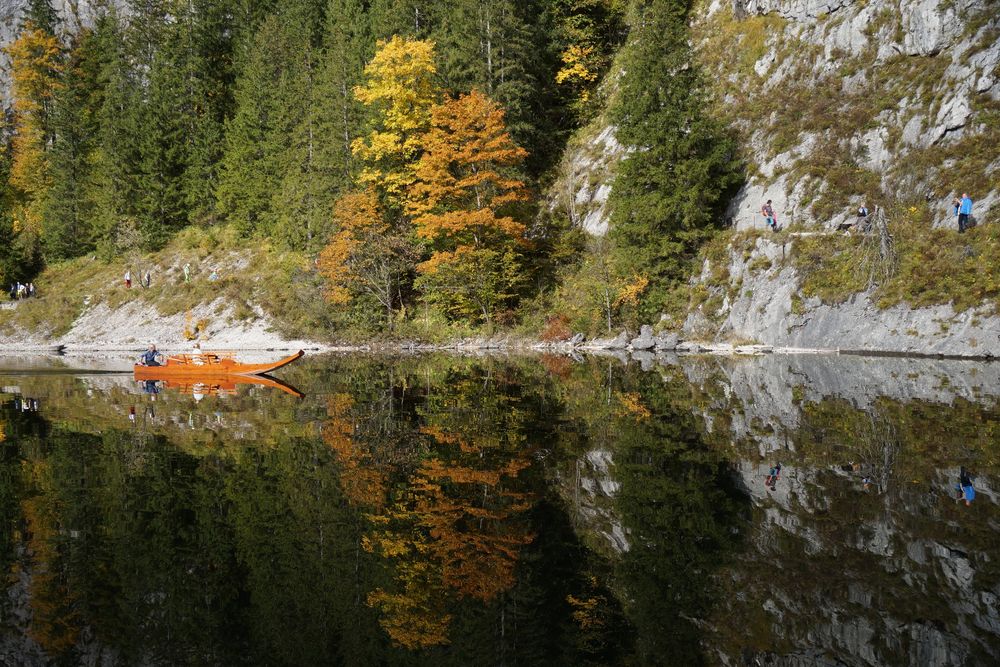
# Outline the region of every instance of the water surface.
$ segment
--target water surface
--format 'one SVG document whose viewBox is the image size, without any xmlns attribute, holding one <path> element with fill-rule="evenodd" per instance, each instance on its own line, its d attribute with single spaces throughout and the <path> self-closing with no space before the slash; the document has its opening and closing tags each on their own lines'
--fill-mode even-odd
<svg viewBox="0 0 1000 667">
<path fill-rule="evenodd" d="M 709 664 L 987 665 L 1000 661 L 1000 512 L 996 490 L 1000 466 L 1000 365 L 844 357 L 656 358 L 632 358 L 315 357 L 277 373 L 305 397 L 264 386 L 168 388 L 135 383 L 130 376 L 66 370 L 80 362 L 9 364 L 0 373 L 0 560 L 6 578 L 0 604 L 0 664 L 203 665 L 686 665 Z M 968 505 L 955 489 L 961 465 L 973 473 L 975 496 Z"/>
</svg>

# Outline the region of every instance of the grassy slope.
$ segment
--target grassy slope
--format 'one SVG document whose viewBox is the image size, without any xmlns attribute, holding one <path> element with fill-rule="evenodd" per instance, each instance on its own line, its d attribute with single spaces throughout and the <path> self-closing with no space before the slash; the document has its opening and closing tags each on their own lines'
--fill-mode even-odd
<svg viewBox="0 0 1000 667">
<path fill-rule="evenodd" d="M 191 228 L 181 233 L 162 251 L 135 258 L 129 263 L 119 260 L 109 263 L 94 257 L 84 257 L 50 266 L 35 280 L 40 297 L 19 303 L 16 309 L 0 311 L 0 330 L 8 334 L 23 331 L 43 333 L 53 337 L 66 333 L 84 309 L 102 303 L 113 309 L 130 300 L 140 300 L 165 316 L 187 311 L 197 306 L 213 302 L 221 296 L 233 307 L 237 319 L 250 320 L 257 318 L 257 307 L 273 318 L 285 336 L 328 338 L 327 325 L 331 315 L 321 296 L 321 286 L 308 258 L 300 253 L 275 250 L 266 243 L 241 241 L 226 228 L 203 230 Z M 149 289 L 138 287 L 138 276 L 149 269 L 153 282 Z M 132 290 L 125 290 L 123 276 L 127 265 L 131 265 L 134 281 Z M 184 284 L 182 268 L 186 262 L 191 264 L 191 282 Z M 212 270 L 218 271 L 218 281 L 208 281 Z"/>
</svg>

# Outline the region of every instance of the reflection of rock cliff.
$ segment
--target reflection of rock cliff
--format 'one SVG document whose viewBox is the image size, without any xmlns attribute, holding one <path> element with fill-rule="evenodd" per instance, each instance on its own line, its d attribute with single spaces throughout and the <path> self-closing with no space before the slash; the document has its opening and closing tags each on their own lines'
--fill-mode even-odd
<svg viewBox="0 0 1000 667">
<path fill-rule="evenodd" d="M 720 599 L 709 643 L 723 663 L 734 664 L 736 646 L 744 657 L 775 665 L 882 665 L 887 664 L 932 665 L 993 664 L 1000 656 L 1000 592 L 996 564 L 991 561 L 1000 509 L 992 498 L 968 509 L 941 493 L 929 493 L 926 486 L 902 483 L 881 493 L 873 487 L 866 492 L 857 479 L 836 471 L 821 469 L 787 469 L 774 492 L 765 491 L 754 466 L 744 462 L 741 472 L 755 503 L 752 543 L 729 574 L 730 591 Z M 725 619 L 745 619 L 738 627 Z"/>
<path fill-rule="evenodd" d="M 944 409 L 958 400 L 995 405 L 1000 401 L 1000 365 L 958 361 L 825 355 L 766 355 L 754 357 L 685 357 L 681 366 L 688 380 L 696 387 L 701 387 L 706 398 L 704 417 L 710 431 L 718 424 L 729 431 L 721 435 L 735 442 L 753 443 L 762 455 L 794 445 L 793 433 L 802 427 L 804 404 L 817 404 L 826 399 L 837 400 L 858 410 L 870 410 L 875 403 L 883 399 L 904 403 L 917 401 L 938 404 Z"/>
<path fill-rule="evenodd" d="M 700 416 L 709 442 L 728 454 L 737 480 L 751 501 L 752 517 L 742 548 L 720 577 L 723 589 L 711 617 L 702 624 L 703 644 L 711 662 L 723 664 L 824 665 L 946 665 L 991 664 L 1000 658 L 1000 567 L 995 560 L 995 534 L 1000 525 L 1000 505 L 989 424 L 995 420 L 1000 398 L 1000 366 L 967 362 L 840 356 L 764 356 L 744 358 L 680 357 L 646 370 L 662 374 L 668 394 L 690 397 L 691 409 Z M 576 499 L 581 531 L 613 545 L 613 529 L 635 541 L 619 502 L 623 455 L 610 443 L 582 454 L 576 464 Z M 976 501 L 968 508 L 951 495 L 960 464 L 979 463 Z M 772 488 L 764 484 L 771 464 L 782 461 L 782 474 Z M 611 558 L 622 558 L 622 548 L 610 552 Z"/>
</svg>

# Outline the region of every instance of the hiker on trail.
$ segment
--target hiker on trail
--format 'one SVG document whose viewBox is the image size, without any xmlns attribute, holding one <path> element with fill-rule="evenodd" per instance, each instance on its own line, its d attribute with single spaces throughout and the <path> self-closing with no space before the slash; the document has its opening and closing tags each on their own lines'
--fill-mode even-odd
<svg viewBox="0 0 1000 667">
<path fill-rule="evenodd" d="M 780 462 L 776 462 L 774 466 L 771 467 L 768 475 L 765 480 L 765 486 L 773 491 L 776 487 L 776 483 L 780 476 L 782 466 Z"/>
<path fill-rule="evenodd" d="M 132 278 L 130 269 L 126 269 L 124 276 L 124 282 L 127 290 L 131 288 Z"/>
<path fill-rule="evenodd" d="M 22 299 L 26 297 L 27 288 L 25 284 L 18 283 L 18 299 Z"/>
<path fill-rule="evenodd" d="M 148 269 L 145 273 L 144 278 L 144 284 L 145 288 L 149 288 L 151 285 L 151 273 Z"/>
<path fill-rule="evenodd" d="M 159 360 L 162 359 L 162 355 L 157 350 L 155 344 L 150 344 L 146 352 L 143 353 L 140 358 L 140 364 L 146 366 L 159 366 L 161 365 Z"/>
<path fill-rule="evenodd" d="M 219 277 L 217 271 L 213 269 L 209 277 L 209 281 L 217 281 Z"/>
<path fill-rule="evenodd" d="M 858 219 L 865 218 L 870 214 L 866 206 L 867 205 L 862 204 L 859 208 L 857 214 Z"/>
<path fill-rule="evenodd" d="M 771 230 L 776 232 L 778 230 L 776 217 L 772 205 L 772 200 L 769 199 L 761 208 L 761 212 Z"/>
<path fill-rule="evenodd" d="M 31 282 L 30 284 L 29 282 L 27 289 L 27 293 L 29 297 L 35 297 L 36 295 L 36 288 L 33 282 Z"/>
<path fill-rule="evenodd" d="M 975 497 L 975 490 L 973 484 L 973 477 L 963 465 L 960 469 L 959 482 L 956 486 L 957 495 L 955 499 L 960 500 L 964 498 L 966 506 L 970 506 Z"/>
<path fill-rule="evenodd" d="M 189 284 L 190 268 L 190 263 L 185 263 L 185 264 L 183 268 L 184 282 Z"/>
<path fill-rule="evenodd" d="M 961 199 L 956 201 L 955 211 L 958 218 L 958 232 L 963 233 L 972 226 L 968 222 L 972 212 L 973 202 L 967 193 L 963 193 Z"/>
</svg>

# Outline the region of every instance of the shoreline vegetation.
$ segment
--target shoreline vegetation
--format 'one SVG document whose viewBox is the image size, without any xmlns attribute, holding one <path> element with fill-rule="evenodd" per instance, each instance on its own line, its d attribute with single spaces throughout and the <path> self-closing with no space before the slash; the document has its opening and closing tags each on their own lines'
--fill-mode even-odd
<svg viewBox="0 0 1000 667">
<path fill-rule="evenodd" d="M 264 3 L 251 12 L 234 0 L 178 6 L 179 16 L 149 8 L 124 17 L 111 9 L 77 32 L 67 32 L 48 1 L 31 2 L 6 53 L 11 61 L 12 128 L 0 164 L 0 282 L 5 292 L 31 282 L 39 295 L 0 304 L 0 345 L 13 349 L 140 349 L 152 341 L 169 350 L 198 342 L 221 349 L 511 349 L 680 351 L 811 350 L 990 358 L 1000 332 L 1000 274 L 995 269 L 1000 229 L 990 218 L 963 236 L 934 227 L 939 212 L 915 189 L 877 197 L 887 213 L 880 237 L 816 232 L 860 193 L 852 178 L 824 190 L 823 215 L 774 235 L 736 231 L 726 207 L 756 172 L 737 118 L 730 118 L 708 54 L 693 47 L 691 21 L 703 10 L 676 0 L 512 3 L 442 3 L 415 22 L 395 5 L 337 0 Z M 582 169 L 587 185 L 562 183 L 573 146 L 598 129 L 619 147 L 607 171 Z M 574 203 L 582 191 L 607 204 L 605 236 L 589 236 L 575 211 L 550 204 L 552 193 L 564 187 Z M 825 337 L 805 336 L 810 317 L 869 299 L 874 308 L 840 318 Z M 761 25 L 734 17 L 727 28 L 741 35 Z M 975 111 L 993 129 L 995 107 Z"/>
</svg>

